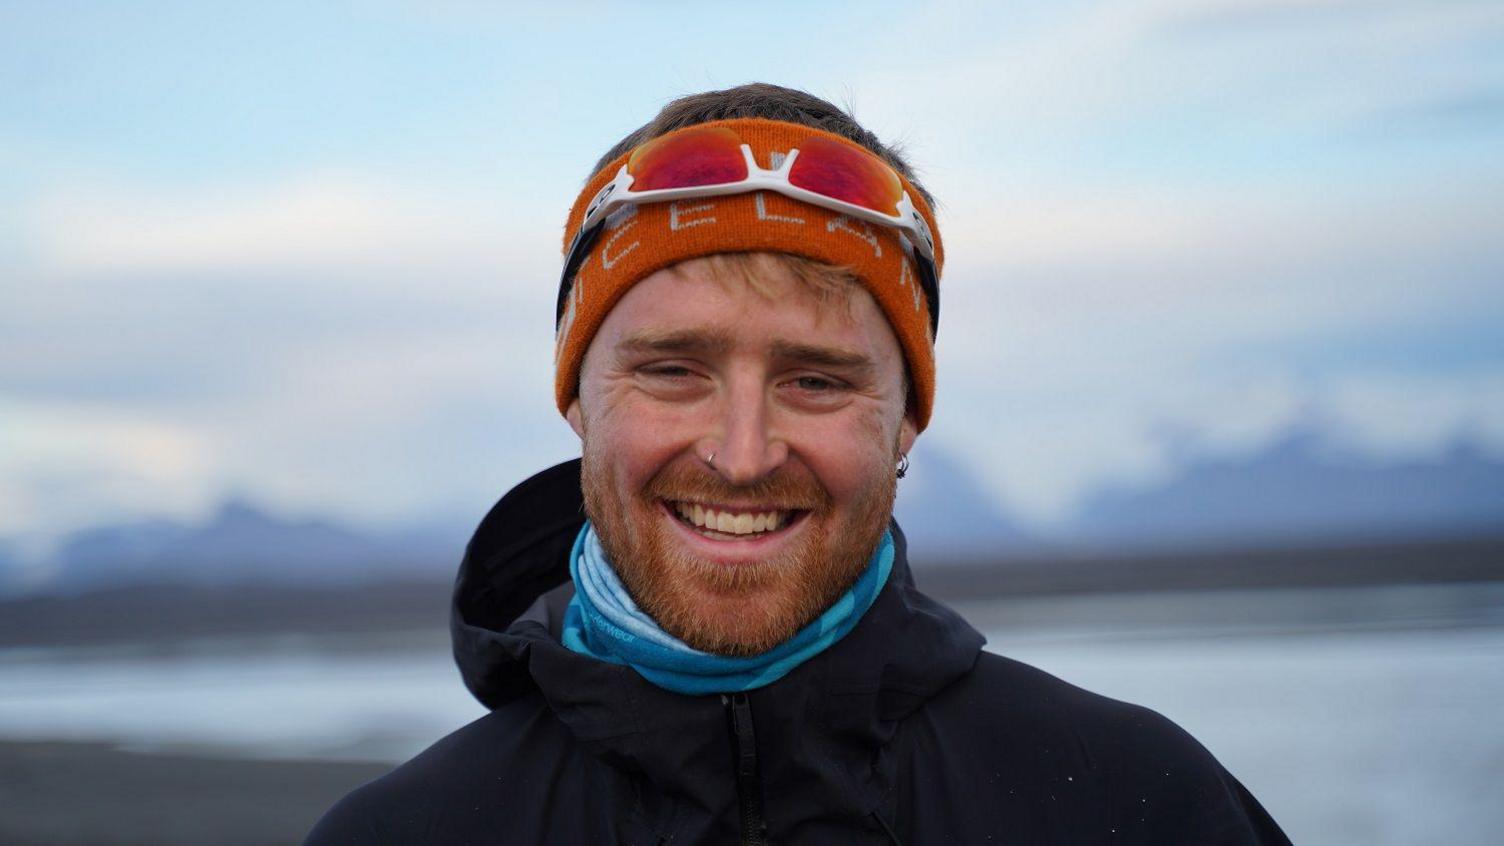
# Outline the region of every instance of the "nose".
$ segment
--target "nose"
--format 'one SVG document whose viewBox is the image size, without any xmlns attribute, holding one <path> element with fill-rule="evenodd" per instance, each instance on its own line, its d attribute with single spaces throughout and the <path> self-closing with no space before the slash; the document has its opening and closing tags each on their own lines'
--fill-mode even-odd
<svg viewBox="0 0 1504 846">
<path fill-rule="evenodd" d="M 702 448 L 702 455 L 713 455 L 712 467 L 728 482 L 737 485 L 749 484 L 769 475 L 789 458 L 787 444 L 772 431 L 772 410 L 761 380 L 731 380 L 723 388 L 716 412 L 716 428 L 720 434 L 719 438 L 712 436 Z"/>
</svg>

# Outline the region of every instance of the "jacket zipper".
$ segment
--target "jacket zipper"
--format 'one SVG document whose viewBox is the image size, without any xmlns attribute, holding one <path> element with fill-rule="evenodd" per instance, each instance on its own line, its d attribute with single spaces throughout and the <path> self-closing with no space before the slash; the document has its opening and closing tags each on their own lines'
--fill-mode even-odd
<svg viewBox="0 0 1504 846">
<path fill-rule="evenodd" d="M 740 843 L 744 846 L 767 846 L 766 822 L 763 813 L 763 799 L 757 775 L 757 758 L 755 732 L 748 698 L 743 691 L 721 697 L 728 710 L 736 755 L 736 781 L 741 829 Z"/>
</svg>

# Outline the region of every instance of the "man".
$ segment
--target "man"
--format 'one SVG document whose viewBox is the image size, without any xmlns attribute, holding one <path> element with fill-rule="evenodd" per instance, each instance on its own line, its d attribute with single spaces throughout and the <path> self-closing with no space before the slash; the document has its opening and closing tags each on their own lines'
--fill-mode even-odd
<svg viewBox="0 0 1504 846">
<path fill-rule="evenodd" d="M 492 711 L 336 805 L 307 843 L 1049 843 L 1228 844 L 1288 843 L 1257 801 L 1195 741 L 1159 714 L 1082 691 L 1030 667 L 981 651 L 983 638 L 954 613 L 916 590 L 891 508 L 908 450 L 931 416 L 942 249 L 928 198 L 903 162 L 838 108 L 799 91 L 755 84 L 675 101 L 603 157 L 568 217 L 557 323 L 556 402 L 583 444 L 583 459 L 542 472 L 506 494 L 479 526 L 461 566 L 453 609 L 454 650 L 467 686 Z"/>
</svg>

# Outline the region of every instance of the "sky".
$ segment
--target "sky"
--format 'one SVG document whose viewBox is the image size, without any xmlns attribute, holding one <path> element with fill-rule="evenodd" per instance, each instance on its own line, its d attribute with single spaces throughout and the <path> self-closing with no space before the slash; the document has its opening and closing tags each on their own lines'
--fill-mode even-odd
<svg viewBox="0 0 1504 846">
<path fill-rule="evenodd" d="M 597 156 L 676 96 L 758 80 L 798 87 L 846 106 L 884 140 L 899 143 L 935 196 L 947 250 L 935 419 L 921 443 L 963 458 L 1001 508 L 1036 526 L 1058 525 L 1102 486 L 1163 479 L 1181 454 L 1247 454 L 1298 425 L 1318 425 L 1335 448 L 1396 461 L 1437 454 L 1460 439 L 1504 455 L 1504 4 L 1493 2 L 1296 2 L 1292 0 L 1127 0 L 1113 3 L 549 4 L 544 8 L 476 3 L 7 3 L 0 7 L 0 536 L 43 538 L 95 523 L 159 516 L 194 519 L 234 495 L 282 512 L 378 525 L 480 515 L 510 485 L 579 448 L 551 403 L 552 318 L 563 218 Z"/>
</svg>

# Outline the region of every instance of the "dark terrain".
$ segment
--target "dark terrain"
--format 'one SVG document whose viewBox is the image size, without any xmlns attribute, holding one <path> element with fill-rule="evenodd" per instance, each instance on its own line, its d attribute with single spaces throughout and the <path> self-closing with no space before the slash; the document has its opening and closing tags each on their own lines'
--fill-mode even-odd
<svg viewBox="0 0 1504 846">
<path fill-rule="evenodd" d="M 160 846 L 298 844 L 320 815 L 350 789 L 385 772 L 389 767 L 380 764 L 257 760 L 218 760 L 180 755 L 139 754 L 96 743 L 0 742 L 0 842 L 12 846 L 123 846 L 129 844 Z"/>
<path fill-rule="evenodd" d="M 996 562 L 915 563 L 915 579 L 926 592 L 946 601 L 1100 593 L 1338 587 L 1504 581 L 1504 536 L 1478 538 L 1251 549 L 1175 549 L 1126 555 L 1084 550 L 1011 558 Z M 262 584 L 210 586 L 171 584 L 108 588 L 72 596 L 41 596 L 0 602 L 0 647 L 134 642 L 265 633 L 323 634 L 429 629 L 446 624 L 451 583 L 447 576 L 358 585 L 292 587 Z"/>
</svg>

